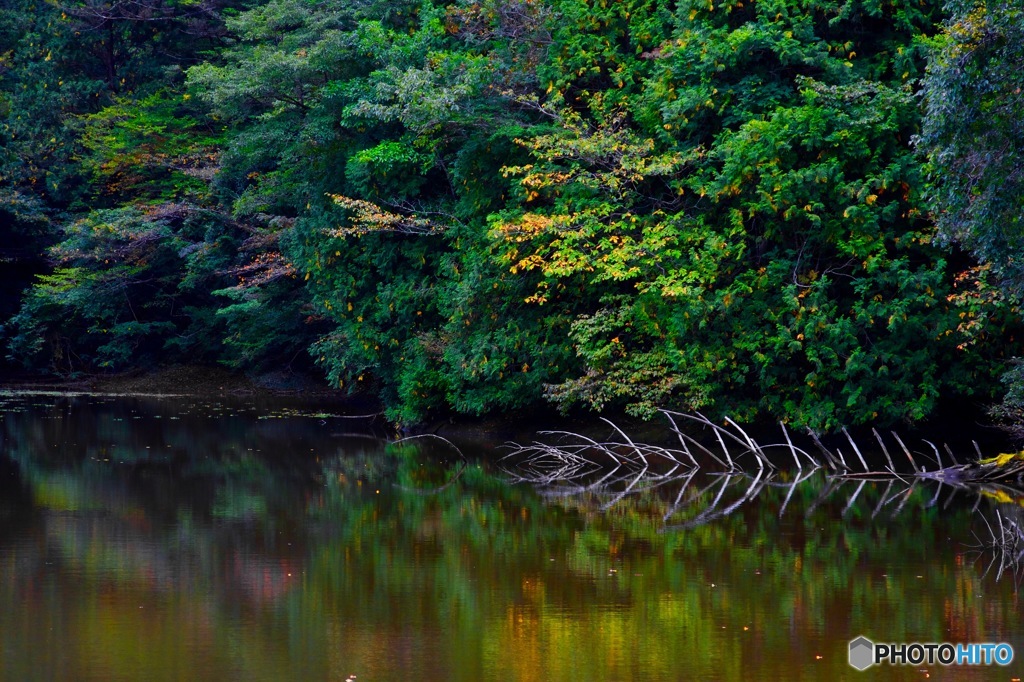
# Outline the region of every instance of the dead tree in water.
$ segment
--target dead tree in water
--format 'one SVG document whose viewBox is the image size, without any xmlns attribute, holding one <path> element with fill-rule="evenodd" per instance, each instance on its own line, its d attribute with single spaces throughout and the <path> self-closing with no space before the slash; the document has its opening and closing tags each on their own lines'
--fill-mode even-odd
<svg viewBox="0 0 1024 682">
<path fill-rule="evenodd" d="M 898 516 L 914 500 L 928 508 L 939 505 L 947 509 L 957 495 L 977 496 L 972 511 L 977 512 L 984 499 L 997 506 L 979 513 L 985 524 L 975 547 L 997 579 L 1007 574 L 1024 581 L 1024 462 L 1024 451 L 984 458 L 976 443 L 972 456 L 957 458 L 951 448 L 924 441 L 932 455 L 912 451 L 894 431 L 885 438 L 875 429 L 871 430 L 879 447 L 868 457 L 847 430 L 840 431 L 846 444 L 829 448 L 812 432 L 807 433 L 816 453 L 800 447 L 783 423 L 781 441 L 762 445 L 731 418 L 717 424 L 703 415 L 662 411 L 676 442 L 670 446 L 643 444 L 606 419 L 612 433 L 605 440 L 557 430 L 538 433 L 539 439 L 527 445 L 513 444 L 502 463 L 510 480 L 532 484 L 542 496 L 595 511 L 606 511 L 627 497 L 655 492 L 664 505 L 658 512 L 666 531 L 683 531 L 722 520 L 740 511 L 770 488 L 786 489 L 778 514 L 781 519 L 799 487 L 806 492 L 809 479 L 825 480 L 803 512 L 808 516 L 840 494 L 844 495 L 841 517 L 851 514 L 866 489 L 880 496 L 869 505 L 870 519 L 885 515 Z M 914 496 L 914 492 L 934 488 L 934 495 Z"/>
<path fill-rule="evenodd" d="M 583 469 L 613 467 L 621 475 L 657 475 L 667 467 L 677 470 L 716 470 L 732 473 L 756 470 L 770 473 L 791 463 L 797 471 L 827 469 L 832 476 L 851 479 L 930 479 L 954 486 L 993 483 L 1024 484 L 1024 452 L 1003 454 L 984 460 L 975 443 L 977 454 L 962 465 L 946 445 L 947 464 L 935 443 L 925 440 L 934 455 L 934 466 L 922 464 L 911 451 L 894 431 L 890 434 L 910 464 L 911 472 L 899 472 L 886 442 L 876 429 L 871 429 L 886 460 L 885 467 L 872 468 L 856 442 L 846 429 L 841 429 L 849 446 L 846 456 L 839 447 L 827 448 L 811 430 L 808 435 L 819 453 L 818 457 L 796 445 L 784 423 L 780 423 L 784 442 L 760 444 L 730 417 L 719 424 L 699 413 L 689 414 L 662 410 L 679 448 L 638 443 L 612 422 L 604 420 L 613 430 L 612 440 L 599 441 L 576 433 L 557 431 L 540 431 L 539 436 L 554 437 L 554 442 L 538 440 L 526 445 L 513 444 L 507 458 L 532 471 L 535 482 L 549 482 L 572 477 Z M 715 444 L 703 443 L 695 434 L 680 427 L 684 421 L 710 432 Z"/>
</svg>

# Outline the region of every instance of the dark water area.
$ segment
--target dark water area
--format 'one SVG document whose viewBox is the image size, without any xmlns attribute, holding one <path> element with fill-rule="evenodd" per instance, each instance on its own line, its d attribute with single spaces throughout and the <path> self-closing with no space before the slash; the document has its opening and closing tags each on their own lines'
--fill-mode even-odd
<svg viewBox="0 0 1024 682">
<path fill-rule="evenodd" d="M 308 407 L 275 403 L 218 403 L 188 399 L 9 394 L 0 394 L 0 680 L 717 680 L 1018 679 L 1024 672 L 1024 625 L 1013 548 L 993 546 L 987 524 L 1019 518 L 1020 500 L 1004 489 L 979 493 L 926 483 L 835 481 L 821 473 L 781 472 L 763 482 L 749 476 L 667 475 L 611 486 L 530 485 L 495 442 L 478 437 L 451 445 L 428 437 L 396 444 L 355 428 L 361 423 Z M 848 643 L 860 634 L 878 642 L 1008 642 L 1017 654 L 1008 667 L 877 666 L 859 673 L 848 665 Z"/>
</svg>

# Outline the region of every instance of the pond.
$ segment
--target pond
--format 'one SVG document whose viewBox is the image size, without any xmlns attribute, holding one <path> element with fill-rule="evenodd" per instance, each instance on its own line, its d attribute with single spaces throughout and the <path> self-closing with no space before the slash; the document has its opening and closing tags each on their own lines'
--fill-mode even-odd
<svg viewBox="0 0 1024 682">
<path fill-rule="evenodd" d="M 1020 504 L 1007 492 L 985 494 L 899 480 L 837 483 L 822 473 L 781 472 L 752 489 L 752 476 L 663 475 L 632 487 L 536 485 L 484 438 L 452 445 L 428 437 L 396 444 L 355 429 L 361 422 L 298 407 L 166 397 L 113 397 L 6 393 L 0 404 L 0 680 L 29 680 L 646 680 L 1020 679 L 1024 670 L 1024 636 L 1017 565 L 1005 546 L 994 547 L 988 525 L 1014 518 Z M 848 664 L 848 642 L 861 634 L 876 642 L 1008 642 L 1018 654 L 1009 666 L 880 665 L 859 673 Z"/>
</svg>

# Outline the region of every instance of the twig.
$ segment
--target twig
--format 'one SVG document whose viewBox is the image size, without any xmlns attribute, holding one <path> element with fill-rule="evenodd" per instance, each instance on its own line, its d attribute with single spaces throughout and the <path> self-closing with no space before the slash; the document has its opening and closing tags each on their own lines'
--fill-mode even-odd
<svg viewBox="0 0 1024 682">
<path fill-rule="evenodd" d="M 872 428 L 872 431 L 876 438 L 884 454 L 889 465 L 889 470 L 894 470 L 895 468 L 892 460 L 888 450 L 883 440 L 878 432 L 875 428 Z"/>
<path fill-rule="evenodd" d="M 919 468 L 912 456 L 910 452 L 896 433 L 893 430 L 892 434 L 906 455 L 912 466 L 915 472 L 921 473 L 923 470 Z"/>
<path fill-rule="evenodd" d="M 852 438 L 849 434 L 845 426 L 842 427 L 842 431 L 853 448 L 855 453 L 858 457 L 865 471 L 870 470 L 864 458 L 856 444 Z"/>
<path fill-rule="evenodd" d="M 841 514 L 844 518 L 852 507 L 857 498 L 863 489 L 867 482 L 866 480 L 862 480 L 852 496 L 850 498 L 847 504 L 843 510 Z"/>
<path fill-rule="evenodd" d="M 937 465 L 940 470 L 943 469 L 941 458 L 938 448 L 935 444 L 927 440 L 921 439 L 926 443 L 932 448 L 935 454 L 936 460 L 935 460 Z"/>
</svg>

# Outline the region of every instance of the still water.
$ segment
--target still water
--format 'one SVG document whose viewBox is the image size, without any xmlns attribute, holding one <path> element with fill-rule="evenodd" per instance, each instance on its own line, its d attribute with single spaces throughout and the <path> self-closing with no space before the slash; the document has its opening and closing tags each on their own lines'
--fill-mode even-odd
<svg viewBox="0 0 1024 682">
<path fill-rule="evenodd" d="M 1018 679 L 1024 670 L 1024 622 L 1012 559 L 990 546 L 985 520 L 1021 508 L 1013 496 L 879 482 L 830 484 L 820 473 L 798 483 L 785 471 L 744 501 L 750 479 L 670 476 L 619 489 L 542 487 L 515 481 L 521 472 L 501 461 L 497 442 L 460 443 L 464 457 L 444 443 L 423 439 L 396 445 L 354 430 L 359 421 L 280 405 L 210 403 L 187 399 L 3 394 L 0 402 L 0 680 L 517 680 L 663 680 Z M 1010 642 L 1018 653 L 1006 668 L 878 667 L 859 674 L 847 664 L 848 640 L 862 634 L 878 642 Z"/>
</svg>

